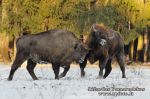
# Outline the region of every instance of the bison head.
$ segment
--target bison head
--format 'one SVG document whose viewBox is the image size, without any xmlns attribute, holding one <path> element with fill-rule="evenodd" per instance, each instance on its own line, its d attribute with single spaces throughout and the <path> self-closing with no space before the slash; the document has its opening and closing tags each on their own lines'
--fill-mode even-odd
<svg viewBox="0 0 150 99">
<path fill-rule="evenodd" d="M 88 49 L 86 45 L 82 43 L 84 42 L 81 41 L 79 42 L 77 42 L 74 47 L 74 51 L 73 56 L 74 58 L 77 63 L 83 63 L 85 58 L 87 54 L 89 49 Z"/>
<path fill-rule="evenodd" d="M 102 46 L 106 45 L 108 40 L 112 38 L 112 36 L 110 32 L 108 30 L 104 25 L 94 24 L 92 27 L 91 31 L 91 35 L 93 39 L 92 42 L 93 40 L 95 44 L 98 44 Z"/>
</svg>

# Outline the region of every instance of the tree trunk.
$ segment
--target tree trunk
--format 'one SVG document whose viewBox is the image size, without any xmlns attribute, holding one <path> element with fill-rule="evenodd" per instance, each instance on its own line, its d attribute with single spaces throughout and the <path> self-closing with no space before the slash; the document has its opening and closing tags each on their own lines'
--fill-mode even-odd
<svg viewBox="0 0 150 99">
<path fill-rule="evenodd" d="M 145 48 L 144 53 L 144 62 L 147 62 L 147 58 L 148 54 L 147 56 L 148 48 L 148 27 L 146 27 L 146 34 L 144 36 L 144 44 Z"/>
<path fill-rule="evenodd" d="M 2 23 L 4 30 L 3 28 L 3 32 L 6 33 L 6 31 L 4 29 L 6 29 L 9 23 L 8 16 L 8 12 L 9 8 L 8 10 L 9 4 L 9 0 L 3 0 L 2 3 Z"/>
<path fill-rule="evenodd" d="M 132 61 L 133 61 L 133 57 L 134 45 L 134 41 L 132 40 L 129 45 L 129 60 Z M 131 28 L 130 19 L 128 22 L 128 29 L 130 32 Z"/>
<path fill-rule="evenodd" d="M 11 61 L 10 53 L 9 44 L 9 36 L 5 35 L 1 35 L 2 37 L 0 47 L 1 45 L 1 53 L 3 60 L 3 62 L 7 63 Z"/>
<path fill-rule="evenodd" d="M 2 31 L 1 36 L 2 38 L 0 46 L 1 46 L 1 51 L 2 57 L 4 62 L 10 62 L 11 61 L 10 57 L 9 42 L 9 37 L 7 31 L 8 26 L 9 26 L 8 11 L 9 4 L 9 0 L 3 0 L 2 3 L 2 10 L 1 19 L 2 23 L 1 21 L 2 27 L 3 28 Z"/>
<path fill-rule="evenodd" d="M 48 31 L 49 27 L 49 18 L 46 18 L 44 21 L 44 30 L 47 31 Z"/>
<path fill-rule="evenodd" d="M 150 62 L 150 25 L 148 28 L 148 44 L 147 57 L 147 61 Z"/>
<path fill-rule="evenodd" d="M 133 61 L 133 55 L 134 45 L 134 41 L 132 40 L 129 45 L 129 60 L 132 61 Z"/>
<path fill-rule="evenodd" d="M 98 0 L 92 0 L 90 3 L 90 9 L 97 7 L 96 6 L 96 4 Z"/>
<path fill-rule="evenodd" d="M 0 29 L 2 25 L 1 23 L 2 19 L 2 8 L 1 10 L 2 4 L 2 0 L 0 0 Z"/>
<path fill-rule="evenodd" d="M 2 51 L 2 42 L 0 42 L 0 62 L 4 61 L 3 60 Z M 0 41 L 2 41 L 2 36 L 0 36 Z"/>
<path fill-rule="evenodd" d="M 0 9 L 0 31 L 2 27 L 1 20 L 2 22 L 2 9 Z M 2 54 L 1 47 L 1 43 L 0 45 L 0 63 L 2 60 Z M 2 0 L 0 0 L 0 7 L 2 7 Z M 1 30 L 0 32 L 0 42 L 2 38 L 1 35 Z"/>
<path fill-rule="evenodd" d="M 135 61 L 136 63 L 137 59 L 137 49 L 138 43 L 138 39 L 137 37 L 134 41 L 134 45 L 133 56 L 133 61 Z"/>
<path fill-rule="evenodd" d="M 143 58 L 144 60 L 143 55 L 143 34 L 139 36 L 138 39 L 138 49 L 137 47 L 138 53 L 138 61 L 143 62 Z"/>
</svg>

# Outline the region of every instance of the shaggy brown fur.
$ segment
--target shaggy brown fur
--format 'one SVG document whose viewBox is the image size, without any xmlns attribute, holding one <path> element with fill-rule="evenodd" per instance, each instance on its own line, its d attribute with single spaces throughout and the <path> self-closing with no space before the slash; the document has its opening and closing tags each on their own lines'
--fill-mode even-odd
<svg viewBox="0 0 150 99">
<path fill-rule="evenodd" d="M 102 77 L 106 78 L 109 74 L 111 71 L 111 65 L 112 57 L 113 59 L 115 55 L 120 66 L 122 73 L 122 77 L 125 78 L 125 71 L 124 54 L 124 42 L 122 37 L 118 32 L 108 28 L 103 25 L 95 24 L 94 24 L 91 29 L 91 31 L 88 36 L 85 43 L 87 44 L 90 49 L 91 49 L 87 55 L 86 59 L 85 59 L 84 63 L 80 64 L 81 72 L 81 76 L 84 76 L 85 74 L 84 69 L 86 65 L 88 59 L 92 65 L 94 63 L 98 60 L 99 60 L 99 65 L 100 69 L 99 76 L 97 77 Z M 103 77 L 103 71 L 104 67 L 106 70 L 106 71 Z"/>
</svg>

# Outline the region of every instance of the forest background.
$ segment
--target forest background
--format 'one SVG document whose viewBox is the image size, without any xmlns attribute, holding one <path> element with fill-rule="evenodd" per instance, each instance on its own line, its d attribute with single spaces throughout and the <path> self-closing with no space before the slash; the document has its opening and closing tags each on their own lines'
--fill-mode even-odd
<svg viewBox="0 0 150 99">
<path fill-rule="evenodd" d="M 42 31 L 46 31 L 52 29 L 63 29 L 71 31 L 80 38 L 86 36 L 89 32 L 92 24 L 97 23 L 103 24 L 108 27 L 120 32 L 124 38 L 125 42 L 125 50 L 126 60 L 134 62 L 149 62 L 150 60 L 150 4 L 150 0 L 0 0 L 0 61 L 6 63 L 12 62 L 14 60 L 16 48 L 15 50 L 15 42 L 17 38 L 25 33 L 29 33 L 34 34 Z"/>
</svg>

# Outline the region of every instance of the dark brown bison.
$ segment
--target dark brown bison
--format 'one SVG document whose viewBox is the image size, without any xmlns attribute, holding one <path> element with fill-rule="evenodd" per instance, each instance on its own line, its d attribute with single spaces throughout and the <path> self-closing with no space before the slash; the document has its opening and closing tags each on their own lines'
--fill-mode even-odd
<svg viewBox="0 0 150 99">
<path fill-rule="evenodd" d="M 52 30 L 32 35 L 27 35 L 23 36 L 18 39 L 16 44 L 17 46 L 17 50 L 16 57 L 12 65 L 11 70 L 9 75 L 8 80 L 12 80 L 14 73 L 21 65 L 23 62 L 27 60 L 27 69 L 29 73 L 34 80 L 35 80 L 39 79 L 35 76 L 34 69 L 37 63 L 52 63 L 52 67 L 54 71 L 55 75 L 55 79 L 59 79 L 60 77 L 64 77 L 69 69 L 70 68 L 70 64 L 74 61 L 81 63 L 83 62 L 86 55 L 88 51 L 87 50 L 84 44 L 78 39 L 77 39 L 73 33 L 68 31 L 62 30 Z M 59 72 L 60 66 L 63 67 L 64 67 L 64 71 L 59 77 Z"/>
<path fill-rule="evenodd" d="M 106 78 L 110 73 L 112 69 L 111 65 L 112 59 L 112 58 L 116 57 L 121 69 L 122 73 L 122 78 L 125 78 L 125 69 L 124 52 L 124 42 L 122 37 L 118 32 L 111 29 L 109 29 L 102 25 L 94 24 L 92 27 L 90 34 L 89 33 L 88 37 L 85 42 L 91 50 L 89 52 L 86 57 L 84 62 L 80 64 L 81 74 L 81 76 L 84 76 L 85 74 L 84 69 L 86 65 L 88 59 L 91 64 L 92 64 L 96 62 L 97 61 L 99 61 L 99 66 L 100 70 L 99 73 L 98 78 Z M 105 73 L 103 77 L 103 70 L 105 67 Z"/>
</svg>

